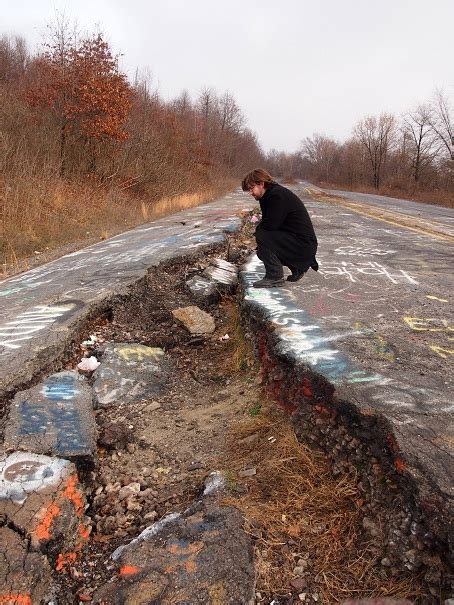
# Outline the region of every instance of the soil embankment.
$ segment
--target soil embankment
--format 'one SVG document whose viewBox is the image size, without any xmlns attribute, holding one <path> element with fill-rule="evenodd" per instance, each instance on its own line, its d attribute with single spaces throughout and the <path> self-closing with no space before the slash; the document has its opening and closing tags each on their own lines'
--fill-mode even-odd
<svg viewBox="0 0 454 605">
<path fill-rule="evenodd" d="M 208 336 L 192 336 L 173 318 L 172 311 L 195 302 L 185 282 L 202 274 L 213 255 L 241 264 L 250 251 L 250 233 L 246 233 L 214 248 L 157 265 L 134 284 L 106 302 L 101 316 L 89 316 L 73 335 L 72 352 L 79 352 L 79 345 L 91 335 L 96 336 L 90 350 L 101 362 L 109 342 L 163 349 L 169 371 L 166 382 L 151 397 L 134 401 L 118 400 L 97 410 L 98 446 L 94 468 L 79 464 L 79 477 L 88 505 L 84 512 L 92 529 L 85 548 L 72 558 L 61 558 L 55 549 L 47 549 L 61 604 L 98 599 L 99 591 L 116 581 L 123 595 L 142 585 L 162 592 L 162 603 L 172 602 L 171 571 L 156 578 L 133 557 L 134 564 L 120 566 L 109 556 L 119 547 L 128 544 L 146 528 L 170 513 L 183 513 L 199 499 L 205 480 L 213 471 L 222 471 L 227 488 L 217 499 L 216 506 L 237 508 L 242 512 L 245 532 L 254 547 L 256 585 L 252 574 L 245 575 L 254 590 L 256 603 L 340 603 L 348 597 L 405 596 L 420 604 L 436 603 L 447 585 L 443 545 L 420 534 L 420 520 L 411 493 L 392 464 L 392 442 L 381 452 L 387 428 L 355 416 L 347 401 L 335 415 L 329 405 L 333 387 L 307 369 L 303 372 L 276 350 L 272 327 L 265 317 L 244 305 L 240 315 L 241 293 L 225 295 L 221 300 L 196 301 L 215 319 L 216 331 Z M 192 573 L 204 546 L 203 538 L 190 545 L 179 538 L 171 547 L 186 571 Z M 55 358 L 52 370 L 73 368 L 81 356 Z M 209 588 L 217 603 L 228 597 L 225 587 L 215 582 Z M 124 364 L 124 379 L 128 379 L 128 363 Z"/>
</svg>

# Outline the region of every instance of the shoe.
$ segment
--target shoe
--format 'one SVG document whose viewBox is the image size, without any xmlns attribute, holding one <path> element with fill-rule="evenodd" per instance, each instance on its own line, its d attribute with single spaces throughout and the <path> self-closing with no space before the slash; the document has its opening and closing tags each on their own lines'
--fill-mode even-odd
<svg viewBox="0 0 454 605">
<path fill-rule="evenodd" d="M 292 272 L 292 274 L 288 276 L 287 277 L 287 281 L 292 282 L 296 282 L 298 281 L 304 276 L 304 272 Z"/>
<path fill-rule="evenodd" d="M 310 266 L 314 271 L 318 271 L 319 270 L 319 266 L 317 261 L 314 257 L 314 259 L 311 265 Z"/>
<path fill-rule="evenodd" d="M 266 288 L 279 287 L 285 284 L 283 276 L 282 278 L 272 279 L 265 277 L 253 283 L 252 286 L 256 288 Z"/>
</svg>

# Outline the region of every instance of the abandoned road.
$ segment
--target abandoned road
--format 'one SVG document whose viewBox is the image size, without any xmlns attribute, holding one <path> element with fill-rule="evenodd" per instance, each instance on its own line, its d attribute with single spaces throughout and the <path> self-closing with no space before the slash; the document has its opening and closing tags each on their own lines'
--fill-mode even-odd
<svg viewBox="0 0 454 605">
<path fill-rule="evenodd" d="M 360 215 L 368 216 L 379 219 L 392 225 L 400 225 L 417 232 L 430 234 L 438 239 L 454 243 L 454 214 L 452 209 L 433 205 L 377 195 L 333 190 L 323 190 L 308 183 L 303 183 L 305 191 L 319 199 L 337 203 Z"/>
<path fill-rule="evenodd" d="M 278 291 L 248 289 L 246 296 L 257 301 L 282 299 L 278 306 L 284 314 L 287 303 L 292 308 L 290 318 L 303 313 L 304 320 L 283 323 L 283 348 L 287 338 L 295 355 L 333 383 L 338 390 L 356 388 L 354 396 L 399 418 L 399 430 L 410 431 L 420 440 L 418 450 L 426 443 L 441 450 L 434 464 L 446 469 L 445 482 L 449 476 L 445 456 L 452 445 L 454 430 L 450 420 L 454 405 L 452 401 L 452 361 L 454 357 L 454 331 L 452 315 L 452 301 L 454 289 L 453 252 L 451 234 L 454 211 L 392 199 L 390 209 L 400 216 L 399 224 L 390 224 L 388 215 L 368 214 L 370 209 L 385 208 L 386 197 L 350 194 L 360 213 L 330 200 L 322 201 L 319 191 L 313 198 L 307 194 L 307 183 L 294 187 L 309 209 L 319 238 L 319 273 L 309 272 L 301 282 Z M 238 191 L 216 202 L 168 217 L 71 254 L 53 262 L 5 281 L 0 286 L 1 309 L 0 314 L 0 391 L 4 393 L 30 381 L 43 364 L 53 362 L 47 355 L 58 356 L 71 338 L 72 332 L 88 314 L 92 316 L 108 305 L 108 299 L 144 275 L 147 269 L 167 259 L 185 255 L 201 247 L 223 241 L 223 233 L 239 229 L 239 210 L 252 207 L 254 200 Z M 252 273 L 260 272 L 260 262 L 251 260 Z M 345 203 L 351 206 L 349 194 L 342 192 Z M 446 491 L 452 494 L 452 485 L 445 484 Z M 415 217 L 425 223 L 415 227 Z"/>
<path fill-rule="evenodd" d="M 305 182 L 290 186 L 303 200 L 312 218 L 319 241 L 319 272 L 309 271 L 301 281 L 274 289 L 257 289 L 250 286 L 264 271 L 254 253 L 242 268 L 240 275 L 243 319 L 251 328 L 270 391 L 280 406 L 288 411 L 297 425 L 308 429 L 308 437 L 329 452 L 331 427 L 340 426 L 351 436 L 335 446 L 359 464 L 383 465 L 393 489 L 400 489 L 409 523 L 400 542 L 389 539 L 400 565 L 407 567 L 413 537 L 422 553 L 426 548 L 448 562 L 453 559 L 454 463 L 453 379 L 454 333 L 453 211 L 393 199 L 342 192 L 325 192 Z M 0 394 L 7 403 L 17 391 L 34 385 L 37 377 L 52 373 L 77 345 L 89 322 L 108 313 L 116 296 L 127 296 L 132 287 L 163 261 L 174 261 L 216 246 L 226 248 L 226 240 L 241 228 L 241 212 L 257 205 L 249 195 L 238 190 L 212 203 L 155 221 L 7 280 L 0 284 Z M 0 500 L 11 505 L 4 467 L 0 485 Z"/>
<path fill-rule="evenodd" d="M 454 236 L 454 214 L 452 209 L 425 203 L 406 200 L 373 194 L 368 194 L 335 190 L 327 190 L 327 193 L 344 198 L 351 201 L 378 207 L 391 211 L 398 212 L 405 216 L 419 218 L 438 224 L 442 229 L 446 229 L 450 234 Z"/>
<path fill-rule="evenodd" d="M 406 219 L 404 200 L 398 207 L 402 218 L 399 225 L 354 211 L 317 193 L 314 199 L 307 194 L 305 183 L 294 188 L 309 208 L 319 240 L 319 273 L 310 272 L 299 283 L 274 291 L 248 289 L 246 299 L 264 308 L 276 320 L 281 349 L 326 378 L 335 386 L 339 398 L 358 402 L 359 407 L 382 411 L 391 423 L 400 447 L 411 448 L 415 464 L 421 472 L 432 474 L 440 490 L 450 499 L 454 496 L 453 471 L 454 424 L 452 418 L 454 408 L 453 397 L 454 322 L 452 301 L 454 292 L 453 247 L 448 234 L 444 233 L 454 213 L 443 209 L 443 233 L 414 229 L 413 212 Z M 260 273 L 261 263 L 255 257 L 249 264 L 246 273 L 247 282 L 251 283 Z M 434 222 L 429 214 L 432 206 L 425 206 L 423 219 L 434 228 Z M 440 223 L 439 209 L 433 211 Z"/>
</svg>

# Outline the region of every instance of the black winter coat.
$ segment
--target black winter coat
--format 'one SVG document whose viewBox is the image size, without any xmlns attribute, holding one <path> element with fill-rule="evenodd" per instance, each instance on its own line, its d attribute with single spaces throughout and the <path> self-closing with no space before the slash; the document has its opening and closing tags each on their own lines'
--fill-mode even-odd
<svg viewBox="0 0 454 605">
<path fill-rule="evenodd" d="M 276 183 L 268 187 L 260 200 L 260 205 L 262 213 L 262 219 L 256 230 L 256 239 L 259 246 L 265 246 L 274 251 L 283 265 L 304 272 L 314 263 L 317 246 L 317 240 L 312 223 L 306 208 L 298 196 L 288 189 Z"/>
</svg>

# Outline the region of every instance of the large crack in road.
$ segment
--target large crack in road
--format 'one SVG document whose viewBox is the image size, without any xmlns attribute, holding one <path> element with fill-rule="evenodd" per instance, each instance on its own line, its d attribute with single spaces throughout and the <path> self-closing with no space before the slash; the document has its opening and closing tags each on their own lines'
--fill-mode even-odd
<svg viewBox="0 0 454 605">
<path fill-rule="evenodd" d="M 396 567 L 385 558 L 382 528 L 385 498 L 371 502 L 370 488 L 362 484 L 365 474 L 382 481 L 383 475 L 377 475 L 378 459 L 358 457 L 358 465 L 369 465 L 361 477 L 353 464 L 336 460 L 333 467 L 320 450 L 313 435 L 306 436 L 304 445 L 299 444 L 287 415 L 276 408 L 272 390 L 266 394 L 262 386 L 275 376 L 262 357 L 262 375 L 251 348 L 254 337 L 265 334 L 265 325 L 242 326 L 237 299 L 226 295 L 220 302 L 203 305 L 216 321 L 216 332 L 208 337 L 192 337 L 172 316 L 171 310 L 193 303 L 184 282 L 208 266 L 209 256 L 157 267 L 129 296 L 117 300 L 109 315 L 87 329 L 97 340 L 93 351 L 100 357 L 108 342 L 165 348 L 171 370 L 168 383 L 150 399 L 130 402 L 119 401 L 97 410 L 98 440 L 98 464 L 94 470 L 83 473 L 92 527 L 90 541 L 77 560 L 68 560 L 56 576 L 59 604 L 81 601 L 124 603 L 143 591 L 149 555 L 137 554 L 133 564 L 118 565 L 110 556 L 115 549 L 129 542 L 148 526 L 172 513 L 181 513 L 198 500 L 206 478 L 214 471 L 221 471 L 226 479 L 226 488 L 220 499 L 243 512 L 244 528 L 254 544 L 255 563 L 250 562 L 249 586 L 257 603 L 340 602 L 349 596 L 407 596 L 428 604 L 431 594 L 416 572 Z M 194 576 L 187 578 L 184 603 L 212 602 Z M 155 581 L 161 603 L 177 602 L 176 588 Z M 338 427 L 340 438 L 357 452 L 360 444 Z M 246 547 L 237 540 L 228 554 L 231 566 L 238 557 L 237 546 Z M 237 250 L 230 245 L 230 257 L 239 260 L 245 248 L 241 243 Z M 226 524 L 224 542 L 234 530 Z M 323 429 L 316 418 L 312 431 Z M 312 423 L 310 413 L 303 422 Z"/>
<path fill-rule="evenodd" d="M 382 444 L 379 437 L 387 436 L 386 427 L 358 420 L 349 407 L 339 416 L 328 406 L 332 387 L 309 370 L 303 374 L 274 349 L 273 328 L 267 319 L 244 305 L 231 293 L 217 300 L 196 301 L 215 319 L 216 331 L 209 336 L 190 335 L 174 317 L 172 311 L 196 302 L 185 284 L 208 267 L 212 252 L 152 268 L 128 293 L 113 298 L 98 319 L 83 327 L 81 341 L 95 335 L 89 350 L 102 362 L 110 345 L 164 350 L 167 369 L 149 397 L 120 397 L 97 409 L 98 442 L 94 469 L 76 459 L 88 504 L 85 511 L 93 528 L 82 549 L 62 555 L 55 548 L 43 548 L 54 570 L 52 583 L 57 587 L 54 602 L 60 605 L 89 601 L 96 603 L 200 603 L 247 602 L 283 604 L 301 602 L 339 603 L 348 597 L 387 596 L 411 598 L 415 604 L 437 603 L 442 590 L 448 590 L 449 575 L 441 559 L 444 548 L 421 534 L 410 491 L 403 488 L 394 464 L 392 441 Z M 251 232 L 244 232 L 225 249 L 218 246 L 214 254 L 241 264 L 249 250 Z M 115 560 L 111 554 L 138 537 L 142 531 L 172 515 L 181 515 L 152 541 L 135 542 Z M 215 470 L 224 476 L 224 489 L 210 501 L 202 498 L 205 482 Z M 133 393 L 127 354 L 120 372 Z M 14 525 L 5 518 L 3 529 L 11 532 Z M 66 368 L 73 368 L 77 359 L 71 359 Z M 245 573 L 229 576 L 232 569 Z M 200 554 L 209 553 L 209 562 Z"/>
</svg>

